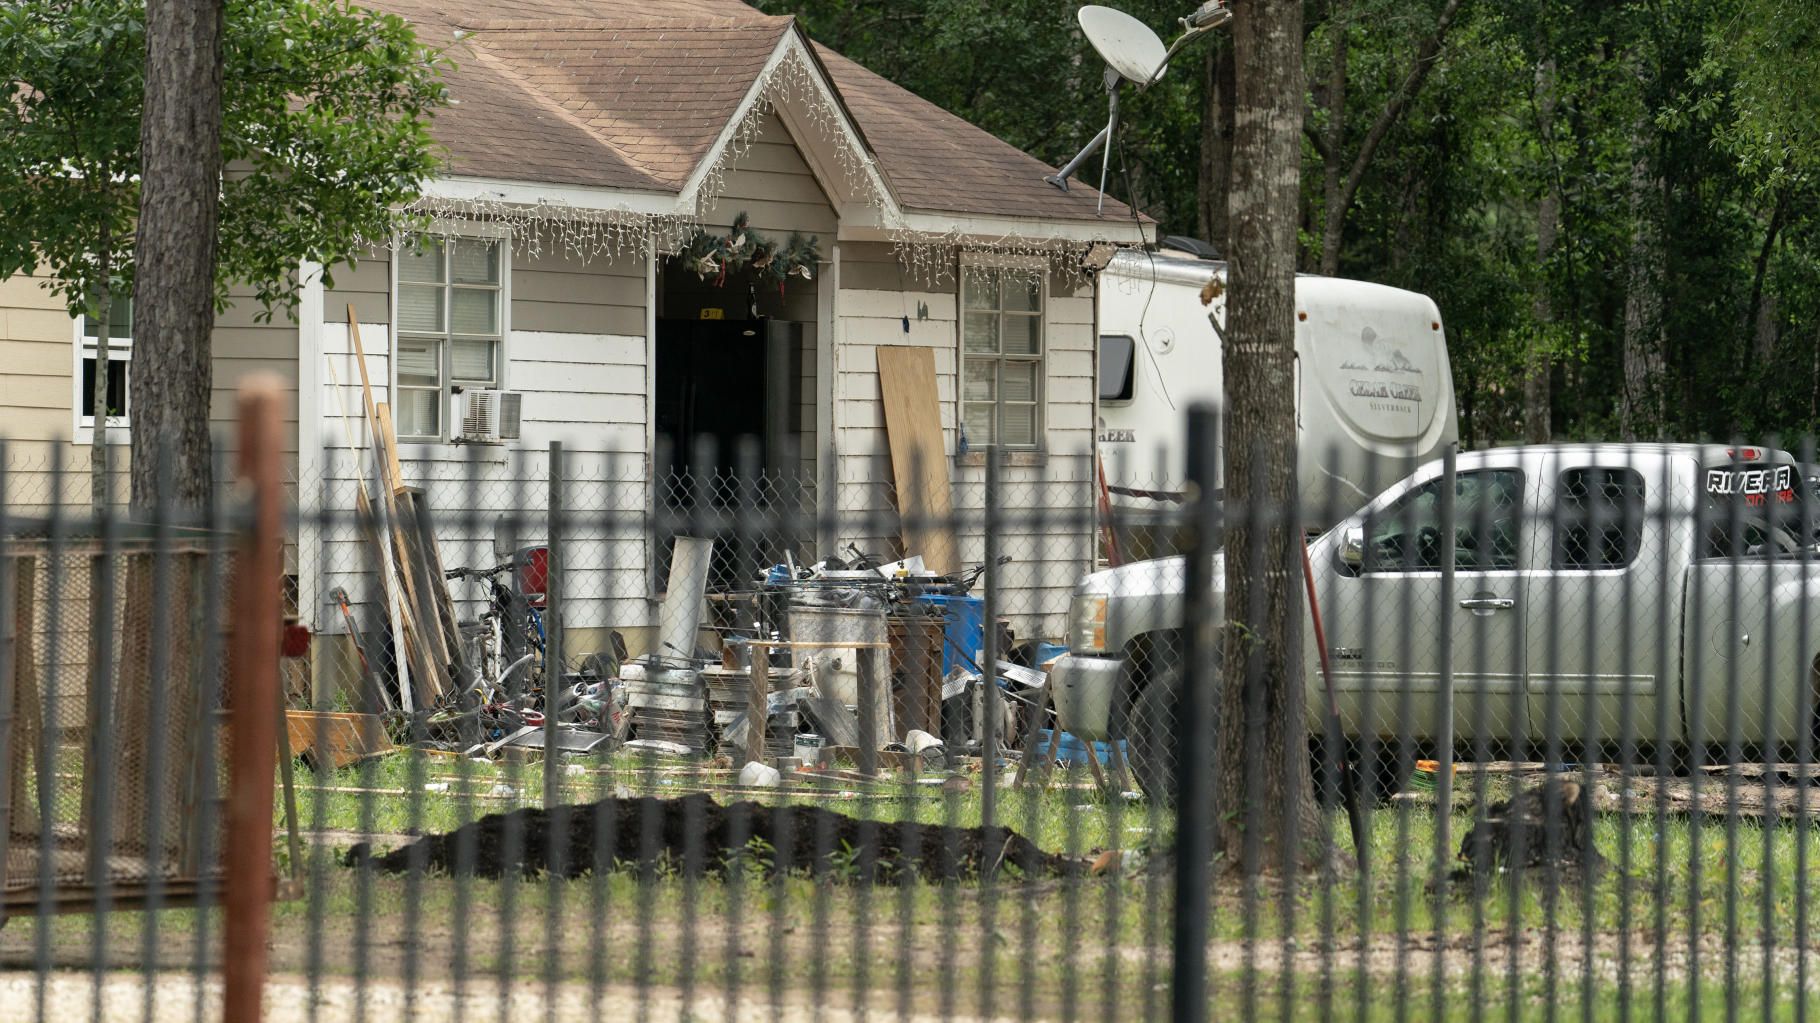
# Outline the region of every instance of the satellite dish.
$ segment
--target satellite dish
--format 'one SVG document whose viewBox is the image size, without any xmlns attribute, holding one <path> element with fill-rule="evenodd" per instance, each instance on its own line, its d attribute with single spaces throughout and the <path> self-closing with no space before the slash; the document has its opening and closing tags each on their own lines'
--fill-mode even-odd
<svg viewBox="0 0 1820 1023">
<path fill-rule="evenodd" d="M 1105 81 L 1109 109 L 1108 124 L 1072 159 L 1056 173 L 1043 179 L 1066 192 L 1069 177 L 1095 152 L 1108 145 L 1118 127 L 1118 89 L 1127 80 L 1141 91 L 1162 77 L 1170 58 L 1186 43 L 1228 22 L 1232 15 L 1227 0 L 1205 0 L 1192 15 L 1179 20 L 1185 32 L 1167 49 L 1155 32 L 1138 19 L 1113 8 L 1097 5 L 1082 6 L 1076 16 L 1084 35 L 1106 63 Z M 1102 160 L 1099 203 L 1103 210 L 1105 181 L 1109 166 L 1110 149 Z"/>
<path fill-rule="evenodd" d="M 1077 19 L 1086 38 L 1110 68 L 1127 80 L 1144 87 L 1161 76 L 1168 51 L 1159 37 L 1146 25 L 1134 17 L 1111 7 L 1088 5 L 1078 10 Z"/>
</svg>

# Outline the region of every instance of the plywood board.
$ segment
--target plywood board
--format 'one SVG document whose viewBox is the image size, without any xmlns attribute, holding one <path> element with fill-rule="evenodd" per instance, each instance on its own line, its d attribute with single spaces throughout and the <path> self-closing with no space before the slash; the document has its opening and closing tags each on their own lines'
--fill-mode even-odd
<svg viewBox="0 0 1820 1023">
<path fill-rule="evenodd" d="M 288 748 L 292 757 L 309 754 L 324 758 L 328 767 L 338 769 L 375 754 L 393 749 L 378 716 L 366 714 L 286 710 Z"/>
<path fill-rule="evenodd" d="M 903 520 L 901 535 L 906 557 L 920 554 L 929 569 L 942 575 L 959 571 L 953 530 L 951 485 L 944 448 L 933 350 L 923 347 L 885 346 L 875 349 L 899 512 Z"/>
</svg>

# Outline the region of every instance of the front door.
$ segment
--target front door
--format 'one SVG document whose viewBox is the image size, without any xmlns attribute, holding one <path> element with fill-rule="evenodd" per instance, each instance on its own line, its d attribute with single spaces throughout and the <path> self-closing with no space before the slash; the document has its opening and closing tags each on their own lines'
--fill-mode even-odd
<svg viewBox="0 0 1820 1023">
<path fill-rule="evenodd" d="M 1417 478 L 1389 504 L 1353 520 L 1363 528 L 1364 556 L 1359 569 L 1339 568 L 1320 595 L 1338 700 L 1347 729 L 1357 735 L 1436 737 L 1446 681 L 1446 660 L 1451 655 L 1454 690 L 1454 731 L 1457 738 L 1523 736 L 1527 709 L 1524 694 L 1525 655 L 1523 512 L 1525 506 L 1524 474 L 1513 468 L 1482 468 L 1456 472 L 1450 537 L 1443 510 L 1444 478 L 1437 469 L 1427 479 Z M 1443 605 L 1444 543 L 1452 543 L 1456 570 L 1453 602 Z"/>
</svg>

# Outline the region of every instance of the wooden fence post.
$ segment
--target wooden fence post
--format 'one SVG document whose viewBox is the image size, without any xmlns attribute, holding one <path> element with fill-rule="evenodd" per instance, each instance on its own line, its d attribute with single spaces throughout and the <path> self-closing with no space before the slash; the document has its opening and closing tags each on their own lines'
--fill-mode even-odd
<svg viewBox="0 0 1820 1023">
<path fill-rule="evenodd" d="M 271 852 L 279 663 L 282 522 L 280 384 L 274 377 L 259 375 L 242 384 L 238 403 L 239 445 L 237 474 L 251 502 L 252 517 L 241 525 L 233 583 L 233 627 L 228 650 L 231 711 L 231 771 L 225 851 L 224 1020 L 260 1021 L 273 879 Z"/>
</svg>

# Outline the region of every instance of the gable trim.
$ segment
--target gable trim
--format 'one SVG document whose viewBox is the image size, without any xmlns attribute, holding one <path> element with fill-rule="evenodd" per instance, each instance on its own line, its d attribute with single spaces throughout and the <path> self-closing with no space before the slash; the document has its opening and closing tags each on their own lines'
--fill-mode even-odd
<svg viewBox="0 0 1820 1023">
<path fill-rule="evenodd" d="M 719 182 L 742 154 L 759 119 L 769 109 L 776 110 L 823 187 L 832 197 L 843 190 L 823 177 L 830 172 L 804 148 L 799 136 L 800 118 L 795 95 L 775 95 L 792 84 L 807 83 L 814 93 L 810 101 L 822 103 L 834 127 L 818 124 L 845 158 L 839 162 L 853 166 L 841 168 L 851 176 L 857 169 L 858 184 L 873 195 L 871 204 L 888 224 L 902 221 L 902 210 L 864 140 L 818 60 L 793 21 L 708 152 L 687 179 L 677 199 L 674 212 L 686 217 L 695 214 L 716 200 Z M 845 217 L 847 203 L 835 202 L 837 213 Z M 811 123 L 821 119 L 810 115 Z"/>
</svg>

